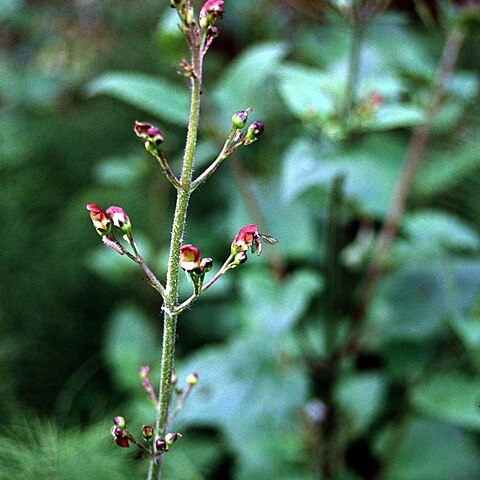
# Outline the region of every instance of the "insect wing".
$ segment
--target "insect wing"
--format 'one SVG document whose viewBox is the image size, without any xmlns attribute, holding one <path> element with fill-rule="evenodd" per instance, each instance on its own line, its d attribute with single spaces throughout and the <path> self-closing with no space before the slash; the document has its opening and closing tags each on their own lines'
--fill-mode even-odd
<svg viewBox="0 0 480 480">
<path fill-rule="evenodd" d="M 275 237 L 263 234 L 259 234 L 260 237 L 268 243 L 272 245 L 278 244 L 278 240 Z"/>
</svg>

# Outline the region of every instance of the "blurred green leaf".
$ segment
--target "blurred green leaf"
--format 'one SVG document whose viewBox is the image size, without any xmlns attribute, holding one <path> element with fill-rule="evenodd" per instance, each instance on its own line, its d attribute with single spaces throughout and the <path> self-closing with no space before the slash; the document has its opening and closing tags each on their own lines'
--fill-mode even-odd
<svg viewBox="0 0 480 480">
<path fill-rule="evenodd" d="M 306 310 L 310 301 L 314 295 L 318 294 L 323 285 L 321 277 L 315 272 L 305 270 L 296 272 L 282 282 L 275 281 L 271 276 L 267 276 L 263 271 L 250 269 L 250 271 L 241 277 L 240 289 L 246 302 L 246 312 L 244 316 L 248 329 L 254 332 L 259 332 L 264 335 L 268 334 L 273 338 L 283 334 L 294 324 Z"/>
<path fill-rule="evenodd" d="M 236 111 L 250 107 L 255 109 L 256 114 L 266 115 L 269 110 L 267 91 L 269 79 L 275 72 L 282 58 L 286 52 L 286 46 L 282 43 L 274 42 L 252 46 L 246 50 L 236 59 L 231 63 L 223 74 L 217 81 L 214 91 L 214 99 L 217 106 L 223 111 L 222 115 L 228 118 Z"/>
<path fill-rule="evenodd" d="M 469 350 L 480 351 L 480 317 L 472 315 L 451 315 L 448 319 L 450 325 L 465 346 Z"/>
<path fill-rule="evenodd" d="M 147 172 L 147 164 L 142 156 L 138 155 L 129 155 L 127 156 L 113 156 L 102 159 L 99 163 L 95 165 L 94 172 L 97 181 L 102 184 L 108 184 L 127 187 L 132 186 L 141 179 L 143 175 Z"/>
<path fill-rule="evenodd" d="M 339 409 L 344 418 L 344 428 L 350 431 L 350 433 L 355 435 L 364 433 L 376 418 L 384 406 L 386 391 L 386 383 L 383 375 L 376 372 L 364 372 L 341 377 L 334 388 L 334 398 Z"/>
<path fill-rule="evenodd" d="M 190 357 L 181 367 L 181 377 L 194 370 L 199 371 L 199 383 L 188 404 L 177 421 L 181 429 L 183 425 L 194 426 L 218 426 L 231 444 L 236 447 L 238 472 L 251 472 L 252 451 L 250 439 L 256 439 L 265 443 L 266 449 L 280 437 L 288 436 L 295 439 L 299 434 L 296 415 L 306 400 L 307 387 L 305 374 L 295 366 L 280 362 L 277 350 L 279 345 L 274 341 L 258 336 L 240 337 L 224 346 L 207 348 Z M 271 455 L 262 459 L 262 478 L 271 478 L 283 468 L 286 472 L 290 471 L 289 458 Z M 240 473 L 240 478 L 250 478 Z M 257 456 L 262 453 L 256 450 Z"/>
<path fill-rule="evenodd" d="M 300 65 L 288 64 L 282 66 L 277 73 L 279 77 L 279 87 L 280 93 L 290 111 L 299 118 L 309 117 L 313 115 L 324 118 L 333 113 L 335 106 L 336 87 L 331 78 L 320 70 L 309 69 Z"/>
<path fill-rule="evenodd" d="M 375 113 L 374 117 L 371 119 L 362 120 L 362 128 L 369 130 L 387 130 L 404 127 L 412 127 L 422 122 L 425 118 L 424 113 L 421 109 L 412 106 L 396 104 L 389 104 L 385 105 L 381 105 Z"/>
<path fill-rule="evenodd" d="M 358 209 L 375 215 L 383 215 L 387 210 L 390 200 L 391 192 L 393 188 L 403 155 L 397 142 L 389 141 L 381 136 L 373 136 L 364 140 L 355 146 L 336 151 L 321 150 L 310 141 L 301 140 L 293 143 L 283 158 L 282 173 L 282 186 L 281 191 L 284 202 L 290 202 L 311 188 L 330 189 L 331 182 L 339 175 L 345 176 L 345 191 L 350 200 L 357 203 Z M 374 151 L 375 155 L 370 154 Z"/>
<path fill-rule="evenodd" d="M 128 305 L 116 309 L 111 316 L 105 336 L 105 356 L 114 376 L 116 384 L 130 392 L 141 391 L 140 367 L 144 364 L 148 364 L 157 351 L 157 333 L 142 311 L 136 307 Z"/>
<path fill-rule="evenodd" d="M 443 424 L 422 419 L 412 419 L 406 424 L 404 429 L 398 432 L 390 432 L 399 436 L 392 455 L 385 459 L 388 465 L 383 478 L 387 480 L 445 480 L 446 478 L 454 480 L 471 480 L 478 477 L 480 470 L 480 458 L 473 438 L 456 428 Z"/>
<path fill-rule="evenodd" d="M 380 287 L 380 293 L 388 305 L 384 310 L 385 317 L 382 321 L 382 325 L 377 326 L 382 330 L 377 333 L 385 340 L 392 338 L 414 339 L 418 340 L 425 339 L 443 329 L 445 325 L 443 321 L 447 316 L 459 314 L 469 311 L 474 300 L 480 283 L 480 265 L 479 261 L 459 260 L 447 260 L 435 262 L 422 263 L 401 269 L 385 278 Z"/>
<path fill-rule="evenodd" d="M 105 94 L 121 100 L 157 117 L 166 122 L 181 126 L 188 125 L 189 99 L 187 90 L 183 90 L 163 79 L 142 74 L 127 72 L 111 72 L 103 75 L 90 82 L 87 88 L 87 93 L 91 96 Z"/>
<path fill-rule="evenodd" d="M 460 219 L 454 215 L 438 210 L 424 210 L 405 215 L 402 221 L 402 232 L 408 238 L 397 241 L 393 257 L 398 262 L 403 260 L 411 261 L 415 258 L 424 259 L 450 254 L 454 252 L 476 252 L 480 246 L 480 241 L 476 232 Z"/>
<path fill-rule="evenodd" d="M 429 415 L 442 421 L 450 423 L 470 429 L 480 430 L 480 377 L 474 378 L 469 378 L 459 372 L 447 372 L 437 374 L 421 384 L 415 386 L 411 392 L 410 398 L 413 406 L 420 413 Z"/>
</svg>

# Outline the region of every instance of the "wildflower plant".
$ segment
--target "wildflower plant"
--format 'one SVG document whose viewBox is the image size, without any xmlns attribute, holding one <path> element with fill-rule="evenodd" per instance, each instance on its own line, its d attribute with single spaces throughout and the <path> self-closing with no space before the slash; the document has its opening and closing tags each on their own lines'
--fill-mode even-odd
<svg viewBox="0 0 480 480">
<path fill-rule="evenodd" d="M 264 124 L 258 119 L 247 125 L 252 107 L 232 113 L 230 131 L 219 154 L 204 171 L 194 178 L 194 163 L 200 112 L 200 102 L 203 85 L 203 64 L 205 56 L 219 32 L 217 21 L 223 17 L 224 0 L 207 0 L 197 15 L 190 0 L 171 0 L 171 7 L 176 10 L 191 58 L 182 60 L 180 73 L 190 80 L 190 110 L 186 142 L 180 176 L 174 172 L 162 150 L 163 142 L 167 141 L 159 128 L 146 122 L 134 122 L 134 133 L 144 141 L 145 149 L 156 159 L 162 171 L 176 192 L 176 202 L 172 226 L 166 278 L 162 282 L 146 263 L 134 238 L 134 231 L 129 216 L 122 207 L 110 206 L 104 210 L 96 204 L 87 205 L 94 228 L 102 238 L 103 243 L 120 255 L 124 255 L 140 266 L 151 285 L 161 295 L 163 316 L 163 339 L 159 386 L 157 392 L 151 382 L 149 366 L 143 365 L 140 369 L 141 384 L 155 410 L 155 425 L 143 425 L 140 432 L 141 439 L 137 439 L 129 429 L 125 417 L 117 416 L 113 419 L 112 435 L 116 444 L 125 449 L 134 444 L 149 461 L 147 479 L 161 478 L 161 468 L 164 455 L 182 435 L 171 430 L 172 423 L 199 380 L 197 372 L 193 372 L 186 377 L 186 389 L 177 387 L 177 376 L 174 369 L 176 329 L 178 316 L 186 309 L 191 307 L 195 300 L 229 271 L 246 262 L 248 249 L 259 255 L 262 250 L 262 240 L 272 244 L 276 243 L 275 238 L 259 233 L 257 226 L 253 224 L 240 228 L 231 243 L 229 254 L 221 267 L 208 279 L 209 272 L 213 269 L 213 260 L 207 256 L 202 258 L 199 248 L 184 241 L 188 206 L 192 193 L 209 178 L 228 157 L 241 147 L 255 143 L 264 132 Z M 179 269 L 184 269 L 192 284 L 192 294 L 182 302 L 179 298 Z"/>
</svg>

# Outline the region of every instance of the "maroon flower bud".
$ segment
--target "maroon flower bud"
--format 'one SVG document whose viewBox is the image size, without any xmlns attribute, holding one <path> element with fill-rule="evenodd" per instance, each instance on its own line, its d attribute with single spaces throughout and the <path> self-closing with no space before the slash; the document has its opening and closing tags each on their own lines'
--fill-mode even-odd
<svg viewBox="0 0 480 480">
<path fill-rule="evenodd" d="M 158 438 L 155 442 L 155 447 L 157 452 L 163 452 L 168 450 L 168 445 L 164 439 L 160 438 Z"/>
<path fill-rule="evenodd" d="M 126 422 L 124 417 L 122 416 L 116 416 L 113 418 L 113 422 L 115 426 L 124 429 L 126 426 Z"/>
<path fill-rule="evenodd" d="M 112 435 L 114 439 L 114 440 L 117 444 L 118 445 L 123 448 L 129 448 L 129 439 L 128 435 L 124 429 L 124 428 L 114 426 L 112 429 Z"/>
<path fill-rule="evenodd" d="M 180 267 L 186 271 L 191 271 L 199 268 L 200 264 L 200 252 L 198 248 L 190 244 L 188 244 L 181 247 L 180 252 Z"/>
<path fill-rule="evenodd" d="M 264 131 L 264 126 L 263 122 L 257 120 L 250 124 L 247 130 L 247 132 L 245 136 L 244 143 L 246 145 L 248 145 L 257 141 L 258 137 L 262 135 Z"/>
<path fill-rule="evenodd" d="M 136 121 L 134 125 L 134 131 L 138 137 L 143 138 L 147 140 L 145 147 L 151 146 L 158 147 L 164 142 L 164 137 L 161 131 L 156 127 L 148 123 L 144 123 Z"/>
<path fill-rule="evenodd" d="M 190 386 L 195 386 L 198 382 L 198 372 L 194 372 L 190 374 L 189 374 L 186 379 L 186 383 Z"/>
<path fill-rule="evenodd" d="M 206 28 L 214 24 L 217 18 L 222 18 L 224 12 L 223 8 L 224 0 L 207 0 L 201 10 L 199 15 L 200 27 L 202 28 Z"/>
<path fill-rule="evenodd" d="M 90 217 L 94 227 L 99 235 L 103 236 L 107 235 L 111 232 L 112 224 L 111 220 L 107 214 L 99 207 L 95 204 L 87 204 L 86 207 L 90 213 Z"/>
<path fill-rule="evenodd" d="M 144 439 L 148 442 L 149 441 L 153 438 L 154 432 L 154 430 L 152 426 L 148 425 L 143 425 L 142 428 L 142 435 Z"/>
<path fill-rule="evenodd" d="M 182 437 L 183 436 L 179 433 L 178 432 L 174 433 L 167 433 L 165 436 L 165 441 L 169 446 L 173 444 L 177 439 Z"/>
<path fill-rule="evenodd" d="M 131 227 L 130 218 L 122 208 L 117 206 L 111 206 L 106 210 L 106 214 L 110 216 L 114 226 L 120 230 L 123 233 L 129 237 L 131 233 Z"/>
</svg>

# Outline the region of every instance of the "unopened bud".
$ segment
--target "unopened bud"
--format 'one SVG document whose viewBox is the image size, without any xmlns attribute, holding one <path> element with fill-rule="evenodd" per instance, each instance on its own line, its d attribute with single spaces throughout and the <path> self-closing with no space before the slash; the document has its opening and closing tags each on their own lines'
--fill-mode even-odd
<svg viewBox="0 0 480 480">
<path fill-rule="evenodd" d="M 152 426 L 148 425 L 143 425 L 142 428 L 142 435 L 144 439 L 148 442 L 149 441 L 153 438 L 154 432 L 154 430 Z"/>
<path fill-rule="evenodd" d="M 196 372 L 192 372 L 194 373 L 189 374 L 186 379 L 186 383 L 191 386 L 195 386 L 198 382 L 198 373 Z"/>
<path fill-rule="evenodd" d="M 134 131 L 138 137 L 146 139 L 147 141 L 145 145 L 147 149 L 150 147 L 158 148 L 164 141 L 164 137 L 160 129 L 150 124 L 136 121 L 134 125 Z"/>
<path fill-rule="evenodd" d="M 131 232 L 131 224 L 130 219 L 123 208 L 116 206 L 111 206 L 105 211 L 110 217 L 112 221 L 114 226 L 120 230 L 124 235 L 130 236 Z"/>
<path fill-rule="evenodd" d="M 178 377 L 175 370 L 172 371 L 171 380 L 171 384 L 174 385 L 177 383 L 178 379 Z"/>
<path fill-rule="evenodd" d="M 164 439 L 160 438 L 158 438 L 155 442 L 155 447 L 158 452 L 163 452 L 168 450 L 168 445 Z"/>
<path fill-rule="evenodd" d="M 115 426 L 124 429 L 126 426 L 126 422 L 124 417 L 122 416 L 116 416 L 113 418 L 113 422 Z"/>
<path fill-rule="evenodd" d="M 247 130 L 247 132 L 244 139 L 244 145 L 248 145 L 257 141 L 259 136 L 263 134 L 264 130 L 264 126 L 263 122 L 259 121 L 254 121 L 254 122 L 250 124 Z"/>
<path fill-rule="evenodd" d="M 165 436 L 165 441 L 169 446 L 173 444 L 177 439 L 182 437 L 183 436 L 179 433 L 178 432 L 174 433 L 167 433 Z"/>
<path fill-rule="evenodd" d="M 246 252 L 240 252 L 236 254 L 232 263 L 233 266 L 235 267 L 240 265 L 246 262 L 248 258 Z"/>
<path fill-rule="evenodd" d="M 232 125 L 234 128 L 241 129 L 244 127 L 248 119 L 249 112 L 251 111 L 251 108 L 247 108 L 249 109 L 237 111 L 232 117 Z"/>
<path fill-rule="evenodd" d="M 213 266 L 213 262 L 212 258 L 203 258 L 200 263 L 200 265 L 199 269 L 202 274 L 209 272 L 212 268 Z"/>
</svg>

